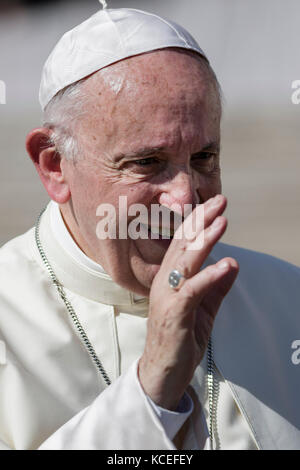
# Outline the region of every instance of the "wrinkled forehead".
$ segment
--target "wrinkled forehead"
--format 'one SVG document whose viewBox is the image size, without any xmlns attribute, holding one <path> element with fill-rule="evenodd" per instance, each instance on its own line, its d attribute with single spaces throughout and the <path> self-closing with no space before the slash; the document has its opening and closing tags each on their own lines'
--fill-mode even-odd
<svg viewBox="0 0 300 470">
<path fill-rule="evenodd" d="M 91 98 L 89 106 L 88 119 L 83 126 L 87 134 L 92 128 L 97 135 L 102 134 L 106 141 L 115 146 L 118 140 L 134 141 L 140 137 L 142 139 L 155 137 L 159 140 L 172 139 L 178 128 L 185 126 L 185 132 L 194 135 L 201 128 L 205 134 L 216 134 L 219 123 L 220 114 L 219 99 L 208 70 L 196 55 L 167 49 L 131 58 L 110 66 L 96 73 L 84 84 L 85 90 Z"/>
<path fill-rule="evenodd" d="M 192 52 L 175 49 L 165 49 L 143 54 L 119 62 L 109 66 L 97 72 L 84 83 L 84 92 L 93 99 L 89 100 L 93 107 L 100 106 L 108 111 L 109 104 L 114 107 L 114 111 L 118 108 L 134 106 L 134 108 L 154 105 L 158 99 L 160 105 L 172 106 L 187 101 L 194 102 L 196 106 L 205 101 L 213 107 L 219 109 L 219 95 L 213 74 L 206 61 L 197 54 Z"/>
</svg>

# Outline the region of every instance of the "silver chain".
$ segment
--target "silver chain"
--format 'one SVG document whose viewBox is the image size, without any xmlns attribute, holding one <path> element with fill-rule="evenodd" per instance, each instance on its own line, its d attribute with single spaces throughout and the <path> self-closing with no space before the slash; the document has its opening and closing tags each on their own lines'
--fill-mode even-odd
<svg viewBox="0 0 300 470">
<path fill-rule="evenodd" d="M 98 370 L 101 374 L 106 384 L 109 386 L 111 382 L 104 368 L 93 347 L 80 322 L 77 316 L 73 307 L 67 297 L 62 284 L 61 284 L 56 276 L 48 259 L 45 253 L 41 243 L 39 231 L 41 218 L 45 210 L 44 208 L 38 217 L 35 229 L 35 239 L 37 247 L 43 262 L 47 269 L 53 283 L 56 287 L 60 297 L 63 301 L 72 320 L 87 350 L 89 354 L 96 366 Z"/>
<path fill-rule="evenodd" d="M 214 378 L 214 371 L 213 350 L 212 341 L 210 337 L 208 344 L 207 353 L 207 383 L 209 406 L 209 435 L 211 447 L 212 451 L 214 448 L 214 430 L 217 430 L 217 425 L 216 418 L 217 420 L 216 411 L 215 389 Z"/>
</svg>

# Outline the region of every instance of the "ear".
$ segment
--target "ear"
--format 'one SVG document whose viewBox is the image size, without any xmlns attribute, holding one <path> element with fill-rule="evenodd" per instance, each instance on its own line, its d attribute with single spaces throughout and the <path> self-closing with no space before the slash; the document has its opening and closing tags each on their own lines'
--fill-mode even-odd
<svg viewBox="0 0 300 470">
<path fill-rule="evenodd" d="M 60 155 L 49 141 L 52 130 L 45 128 L 38 128 L 40 129 L 35 129 L 29 133 L 26 139 L 26 148 L 29 155 L 34 164 L 44 186 L 51 199 L 60 204 L 66 203 L 71 197 L 70 189 L 62 170 L 62 160 Z"/>
</svg>

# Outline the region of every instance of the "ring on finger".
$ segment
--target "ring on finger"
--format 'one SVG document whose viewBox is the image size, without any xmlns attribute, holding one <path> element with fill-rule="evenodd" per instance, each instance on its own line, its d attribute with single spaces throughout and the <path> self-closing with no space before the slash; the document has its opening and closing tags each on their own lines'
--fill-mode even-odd
<svg viewBox="0 0 300 470">
<path fill-rule="evenodd" d="M 179 290 L 186 279 L 178 270 L 172 270 L 169 275 L 168 281 L 171 288 L 175 290 Z"/>
</svg>

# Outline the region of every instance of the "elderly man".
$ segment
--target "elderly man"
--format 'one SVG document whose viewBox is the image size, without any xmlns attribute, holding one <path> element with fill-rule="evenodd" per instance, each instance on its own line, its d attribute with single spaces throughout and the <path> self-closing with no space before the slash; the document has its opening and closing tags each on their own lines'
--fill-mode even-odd
<svg viewBox="0 0 300 470">
<path fill-rule="evenodd" d="M 226 199 L 221 194 L 220 165 L 219 160 L 221 103 L 218 82 L 203 52 L 191 36 L 181 27 L 149 13 L 128 9 L 101 11 L 63 37 L 50 56 L 44 68 L 40 97 L 44 113 L 44 126 L 28 134 L 27 150 L 52 201 L 40 217 L 35 228 L 5 245 L 1 251 L 1 311 L 0 336 L 3 353 L 0 368 L 0 437 L 3 449 L 300 449 L 300 415 L 298 403 L 299 371 L 291 360 L 291 346 L 299 329 L 299 269 L 275 258 L 218 243 L 226 228 Z M 129 211 L 137 203 L 150 211 L 155 204 L 175 215 L 187 204 L 193 209 L 174 233 L 176 226 L 154 225 L 149 217 L 139 224 L 140 236 L 130 236 L 128 228 L 137 214 Z M 109 206 L 115 207 L 115 229 L 100 237 L 99 222 Z"/>
</svg>

